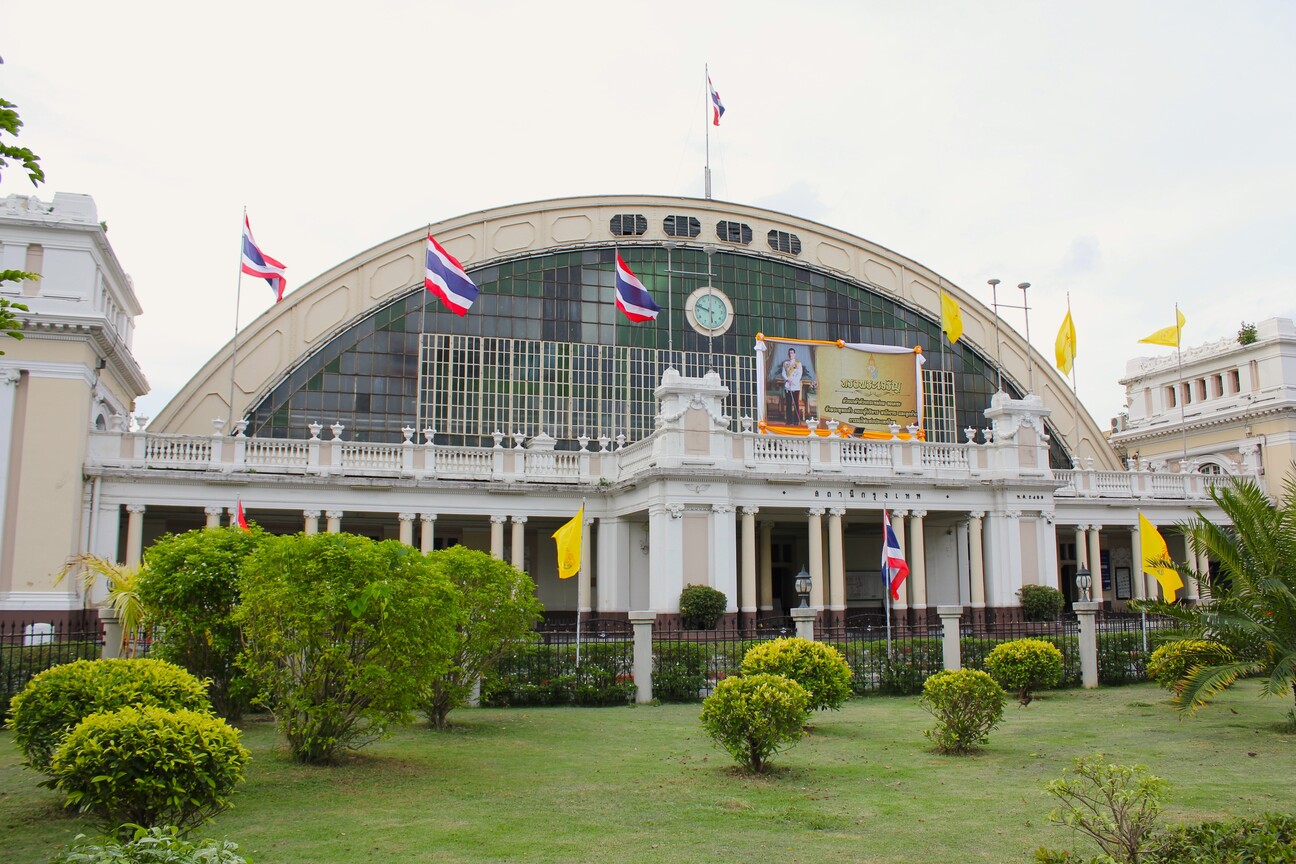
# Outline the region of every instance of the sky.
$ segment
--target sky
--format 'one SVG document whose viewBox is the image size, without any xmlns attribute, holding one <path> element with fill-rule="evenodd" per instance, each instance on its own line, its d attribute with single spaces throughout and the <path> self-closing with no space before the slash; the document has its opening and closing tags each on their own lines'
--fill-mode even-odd
<svg viewBox="0 0 1296 864">
<path fill-rule="evenodd" d="M 1185 314 L 1184 346 L 1235 336 L 1241 323 L 1296 315 L 1296 2 L 854 2 L 657 4 L 590 2 L 224 2 L 216 4 L 47 0 L 0 6 L 0 96 L 17 104 L 25 125 L 18 142 L 40 154 L 48 182 L 38 190 L 12 166 L 0 181 L 0 194 L 90 193 L 143 306 L 133 348 L 153 388 L 136 410 L 155 415 L 233 334 L 241 219 L 245 206 L 262 250 L 288 265 L 288 292 L 361 251 L 423 225 L 494 206 L 586 194 L 702 195 L 706 66 L 728 110 L 710 139 L 714 197 L 806 217 L 889 247 L 989 303 L 988 278 L 1030 283 L 1030 336 L 1048 358 L 1069 300 L 1078 336 L 1078 395 L 1102 428 L 1124 405 L 1123 377 L 1129 358 L 1170 352 L 1136 340 L 1173 323 L 1175 302 Z M 242 324 L 270 306 L 263 282 L 244 281 Z M 1024 312 L 1003 309 L 1004 322 L 1024 333 Z M 1000 302 L 1020 304 L 1020 294 L 1000 288 Z"/>
</svg>

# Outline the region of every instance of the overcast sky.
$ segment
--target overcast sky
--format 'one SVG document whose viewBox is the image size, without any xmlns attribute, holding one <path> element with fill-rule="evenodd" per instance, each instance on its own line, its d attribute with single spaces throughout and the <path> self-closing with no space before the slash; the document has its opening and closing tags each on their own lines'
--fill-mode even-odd
<svg viewBox="0 0 1296 864">
<path fill-rule="evenodd" d="M 987 278 L 1030 283 L 1032 342 L 1049 357 L 1069 294 L 1078 333 L 1078 392 L 1101 426 L 1123 406 L 1120 378 L 1130 357 L 1171 351 L 1136 342 L 1172 322 L 1176 300 L 1187 318 L 1185 346 L 1236 334 L 1240 322 L 1296 316 L 1296 2 L 983 2 L 657 3 L 225 2 L 215 4 L 41 1 L 0 7 L 0 95 L 18 104 L 25 125 L 20 142 L 40 153 L 49 181 L 36 194 L 48 200 L 55 191 L 91 193 L 144 308 L 133 347 L 153 388 L 138 410 L 152 417 L 232 334 L 241 210 L 246 204 L 261 248 L 289 266 L 289 291 L 374 244 L 427 223 L 498 205 L 583 194 L 702 195 L 704 63 L 729 109 L 711 139 L 715 197 L 790 212 L 861 236 L 917 260 L 988 303 Z M 270 305 L 262 282 L 245 282 L 244 323 Z M 24 175 L 11 168 L 0 182 L 0 195 L 33 192 Z M 1020 311 L 1004 310 L 1004 321 L 1024 331 Z"/>
</svg>

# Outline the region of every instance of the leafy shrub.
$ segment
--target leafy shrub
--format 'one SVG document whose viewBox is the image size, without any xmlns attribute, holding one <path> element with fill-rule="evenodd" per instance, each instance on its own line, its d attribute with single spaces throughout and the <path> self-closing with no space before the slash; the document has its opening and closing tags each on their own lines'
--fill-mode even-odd
<svg viewBox="0 0 1296 864">
<path fill-rule="evenodd" d="M 99 659 L 103 651 L 100 642 L 85 640 L 69 640 L 29 646 L 0 645 L 0 720 L 8 715 L 11 699 L 37 674 L 54 666 L 81 660 Z"/>
<path fill-rule="evenodd" d="M 50 771 L 54 787 L 66 794 L 65 806 L 99 817 L 110 830 L 129 822 L 134 825 L 171 825 L 188 830 L 227 808 L 235 785 L 243 779 L 243 769 L 251 755 L 239 744 L 239 732 L 212 714 L 145 706 L 91 714 L 65 737 L 53 754 Z"/>
<path fill-rule="evenodd" d="M 1080 655 L 1078 635 L 1041 635 L 1030 637 L 1053 644 L 1063 655 L 1063 675 L 1057 687 L 1080 687 L 1081 681 Z M 960 641 L 962 664 L 965 668 L 985 668 L 985 660 L 993 649 L 1010 639 L 980 637 L 962 637 Z"/>
<path fill-rule="evenodd" d="M 850 680 L 853 673 L 841 653 L 832 646 L 795 637 L 785 637 L 759 644 L 749 650 L 743 659 L 741 671 L 744 676 L 763 673 L 781 675 L 796 681 L 809 695 L 811 709 L 838 709 L 851 694 Z"/>
<path fill-rule="evenodd" d="M 1196 667 L 1220 665 L 1233 662 L 1235 658 L 1232 651 L 1226 645 L 1199 639 L 1184 639 L 1163 644 L 1155 649 L 1147 666 L 1147 675 L 1158 682 L 1163 688 L 1178 691 L 1190 672 Z"/>
<path fill-rule="evenodd" d="M 247 644 L 239 662 L 257 684 L 263 701 L 271 710 L 295 760 L 307 763 L 331 763 L 347 749 L 354 749 L 385 735 L 392 724 L 407 718 L 425 682 L 445 672 L 455 644 L 454 630 L 460 614 L 454 588 L 422 553 L 396 541 L 377 542 L 347 533 L 269 537 L 245 562 L 238 586 L 242 600 L 234 620 L 242 629 Z"/>
<path fill-rule="evenodd" d="M 683 626 L 690 629 L 709 630 L 714 629 L 724 614 L 727 606 L 727 599 L 724 593 L 714 588 L 703 585 L 688 585 L 682 591 L 679 599 L 680 615 Z"/>
<path fill-rule="evenodd" d="M 779 675 L 757 673 L 723 680 L 703 703 L 702 722 L 707 733 L 740 763 L 756 773 L 765 770 L 769 757 L 793 744 L 801 738 L 810 712 L 810 696 L 796 681 Z"/>
<path fill-rule="evenodd" d="M 1222 821 L 1208 821 L 1190 825 L 1179 825 L 1158 834 L 1150 854 L 1141 859 L 1149 864 L 1218 864 L 1222 862 L 1288 862 L 1296 860 L 1296 817 L 1285 814 L 1268 814 L 1258 818 L 1239 818 Z"/>
<path fill-rule="evenodd" d="M 1048 642 L 1038 639 L 1020 639 L 1003 643 L 992 650 L 985 660 L 986 671 L 1006 689 L 1018 692 L 1019 702 L 1025 707 L 1032 699 L 1031 691 L 1055 687 L 1060 683 L 1063 671 L 1063 656 L 1057 647 Z"/>
<path fill-rule="evenodd" d="M 663 702 L 693 702 L 699 700 L 701 691 L 709 684 L 709 658 L 703 646 L 697 644 L 680 642 L 659 642 L 654 645 L 653 656 L 653 698 Z"/>
<path fill-rule="evenodd" d="M 266 535 L 256 526 L 247 531 L 235 527 L 198 529 L 158 539 L 145 553 L 145 565 L 138 578 L 137 592 L 146 617 L 155 633 L 149 655 L 182 666 L 200 678 L 210 680 L 209 697 L 217 714 L 236 722 L 249 707 L 256 687 L 234 661 L 242 649 L 242 632 L 232 618 L 239 599 L 238 579 L 243 561 L 264 542 Z"/>
<path fill-rule="evenodd" d="M 581 663 L 577 668 L 574 645 L 544 645 L 533 639 L 514 642 L 482 681 L 481 704 L 495 707 L 545 706 L 578 704 L 589 706 L 623 705 L 633 700 L 636 690 L 631 674 L 632 662 L 632 645 L 628 640 L 581 644 Z"/>
<path fill-rule="evenodd" d="M 1162 809 L 1167 787 L 1164 780 L 1150 774 L 1143 765 L 1126 766 L 1106 763 L 1101 753 L 1073 760 L 1073 767 L 1065 771 L 1063 777 L 1047 784 L 1044 790 L 1062 803 L 1048 815 L 1050 820 L 1068 826 L 1094 840 L 1108 856 L 1118 862 L 1139 862 L 1148 848 L 1156 819 Z M 1068 860 L 1064 857 L 1041 857 L 1037 852 L 1037 861 Z"/>
<path fill-rule="evenodd" d="M 1043 585 L 1024 585 L 1017 593 L 1020 600 L 1025 620 L 1037 622 L 1058 620 L 1065 604 L 1064 594 L 1056 588 Z"/>
<path fill-rule="evenodd" d="M 527 574 L 485 553 L 454 545 L 448 549 L 430 553 L 428 558 L 456 589 L 460 614 L 456 620 L 449 663 L 444 671 L 426 681 L 420 705 L 432 728 L 445 729 L 450 711 L 466 702 L 475 683 L 505 655 L 511 643 L 529 633 L 539 619 L 543 608 L 535 595 L 535 584 Z M 580 684 L 577 704 L 591 704 L 581 699 L 596 698 L 596 685 Z"/>
<path fill-rule="evenodd" d="M 62 851 L 50 864 L 159 864 L 248 864 L 248 860 L 239 854 L 237 844 L 227 841 L 205 840 L 197 843 L 184 839 L 177 827 L 136 827 L 132 837 L 126 840 L 109 839 L 97 842 L 90 841 L 83 835 L 77 836 L 72 847 Z"/>
<path fill-rule="evenodd" d="M 62 738 L 88 715 L 134 705 L 142 705 L 179 710 L 210 711 L 205 684 L 183 669 L 162 661 L 145 659 L 110 659 L 106 660 L 82 660 L 54 667 L 35 676 L 13 700 L 8 726 L 14 732 L 14 742 L 25 757 L 25 765 L 48 774 L 52 755 Z"/>
<path fill-rule="evenodd" d="M 986 741 L 989 733 L 1001 722 L 1007 697 L 1003 690 L 989 674 L 978 670 L 965 669 L 942 671 L 928 678 L 924 685 L 920 703 L 936 720 L 936 726 L 924 734 L 935 743 L 938 752 L 960 754 L 970 752 Z"/>
</svg>

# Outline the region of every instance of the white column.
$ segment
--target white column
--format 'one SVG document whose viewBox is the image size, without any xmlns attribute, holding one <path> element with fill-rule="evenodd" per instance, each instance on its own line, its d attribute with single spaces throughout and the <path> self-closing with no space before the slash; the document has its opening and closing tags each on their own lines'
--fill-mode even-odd
<svg viewBox="0 0 1296 864">
<path fill-rule="evenodd" d="M 983 525 L 984 511 L 970 511 L 968 532 L 969 542 L 970 596 L 970 603 L 973 608 L 984 608 L 986 595 L 984 568 L 983 537 Z"/>
<path fill-rule="evenodd" d="M 677 613 L 679 595 L 683 588 L 683 533 L 682 522 L 684 511 L 683 504 L 671 502 L 661 506 L 654 506 L 649 509 L 649 571 L 648 594 L 651 611 Z"/>
<path fill-rule="evenodd" d="M 1205 552 L 1193 552 L 1190 545 L 1190 551 L 1193 565 L 1197 572 L 1204 575 L 1209 574 L 1209 555 Z M 1200 582 L 1195 576 L 1185 576 L 1185 583 L 1186 595 L 1189 599 L 1200 600 L 1201 596 Z"/>
<path fill-rule="evenodd" d="M 129 567 L 137 567 L 141 564 L 142 556 L 143 515 L 146 509 L 144 504 L 127 504 L 126 508 L 128 515 L 128 521 L 125 565 Z"/>
<path fill-rule="evenodd" d="M 822 527 L 822 517 L 826 508 L 817 507 L 808 509 L 808 530 L 809 552 L 808 572 L 811 578 L 812 587 L 809 604 L 813 609 L 822 610 L 824 606 L 824 577 L 822 540 L 823 536 Z"/>
<path fill-rule="evenodd" d="M 324 513 L 327 521 L 326 527 L 327 533 L 341 533 L 341 522 L 344 512 L 340 510 L 329 510 Z"/>
<path fill-rule="evenodd" d="M 204 508 L 206 519 L 205 528 L 220 527 L 221 521 L 221 515 L 224 508 L 219 506 L 209 506 Z"/>
<path fill-rule="evenodd" d="M 910 523 L 910 548 L 907 560 L 911 570 L 910 578 L 913 583 L 913 608 L 925 612 L 927 603 L 925 560 L 925 545 L 924 522 L 926 511 L 916 510 L 911 512 Z"/>
<path fill-rule="evenodd" d="M 1132 579 L 1134 599 L 1146 599 L 1150 596 L 1148 592 L 1148 578 L 1143 570 L 1143 560 L 1141 544 L 1140 527 L 1137 522 L 1130 527 L 1130 537 L 1132 557 Z M 1097 525 L 1090 536 L 1097 535 Z"/>
<path fill-rule="evenodd" d="M 740 511 L 741 515 L 742 545 L 741 558 L 740 611 L 744 618 L 754 618 L 757 611 L 756 550 L 756 533 L 755 516 L 759 511 L 757 507 L 743 506 Z"/>
<path fill-rule="evenodd" d="M 409 546 L 413 546 L 413 522 L 416 514 L 411 512 L 403 512 L 398 514 L 399 522 L 399 539 L 401 543 Z"/>
<path fill-rule="evenodd" d="M 305 535 L 312 535 L 319 533 L 319 521 L 321 514 L 321 510 L 303 510 L 304 527 L 303 530 Z"/>
<path fill-rule="evenodd" d="M 582 613 L 588 613 L 593 609 L 592 596 L 593 582 L 592 578 L 595 562 L 592 552 L 592 536 L 595 519 L 589 516 L 583 516 L 581 543 L 581 565 L 578 575 L 578 610 Z"/>
<path fill-rule="evenodd" d="M 647 556 L 647 535 L 646 524 L 632 523 L 618 517 L 600 517 L 598 521 L 598 541 L 593 552 L 597 577 L 597 593 L 592 604 L 599 612 L 628 612 L 632 608 L 630 587 L 631 581 L 631 569 L 643 562 L 646 570 Z"/>
<path fill-rule="evenodd" d="M 1092 589 L 1092 596 L 1099 599 L 1103 597 L 1102 584 L 1100 546 L 1102 525 L 1092 524 L 1088 526 L 1088 550 L 1086 560 L 1090 570 L 1092 579 L 1096 590 Z M 1111 575 L 1114 583 L 1114 571 Z M 1135 560 L 1141 560 L 1137 555 Z"/>
<path fill-rule="evenodd" d="M 834 507 L 828 509 L 829 573 L 829 611 L 844 613 L 846 606 L 843 537 L 842 519 L 846 511 L 844 507 Z"/>
<path fill-rule="evenodd" d="M 772 544 L 773 522 L 765 521 L 760 524 L 760 546 L 759 595 L 758 600 L 760 612 L 773 611 L 772 564 Z"/>
<path fill-rule="evenodd" d="M 712 504 L 711 534 L 712 558 L 711 567 L 712 585 L 727 596 L 727 612 L 737 612 L 739 607 L 738 560 L 738 552 L 736 540 L 735 505 L 727 503 Z"/>
<path fill-rule="evenodd" d="M 490 552 L 491 556 L 500 560 L 504 560 L 504 524 L 508 517 L 501 514 L 494 514 L 490 516 Z"/>
<path fill-rule="evenodd" d="M 434 531 L 437 514 L 433 513 L 424 512 L 419 514 L 420 522 L 421 520 L 420 541 L 420 551 L 425 554 L 433 550 L 434 542 Z"/>
<path fill-rule="evenodd" d="M 1084 567 L 1088 568 L 1087 531 L 1089 526 L 1084 524 L 1075 526 L 1075 552 L 1077 569 Z"/>
<path fill-rule="evenodd" d="M 9 484 L 9 469 L 13 444 L 15 409 L 18 385 L 21 379 L 21 371 L 11 368 L 0 372 L 0 531 L 6 526 L 7 500 L 7 492 Z"/>
<path fill-rule="evenodd" d="M 897 590 L 898 599 L 891 602 L 892 610 L 903 611 L 908 609 L 908 600 L 912 578 L 912 562 L 907 553 L 907 544 L 905 527 L 908 510 L 892 510 L 890 516 L 892 530 L 896 537 L 897 543 L 911 569 L 911 574 L 901 584 Z"/>
<path fill-rule="evenodd" d="M 511 565 L 518 570 L 525 570 L 525 545 L 524 534 L 527 517 L 523 515 L 514 515 L 512 519 L 511 538 Z"/>
</svg>

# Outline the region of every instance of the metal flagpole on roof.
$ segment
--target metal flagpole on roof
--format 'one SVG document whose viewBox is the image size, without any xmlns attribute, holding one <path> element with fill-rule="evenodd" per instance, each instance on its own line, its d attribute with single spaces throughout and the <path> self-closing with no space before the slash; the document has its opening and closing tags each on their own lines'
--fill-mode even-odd
<svg viewBox="0 0 1296 864">
<path fill-rule="evenodd" d="M 1185 401 L 1183 389 L 1182 356 L 1181 351 L 1182 329 L 1179 322 L 1179 308 L 1176 301 L 1175 306 L 1176 351 L 1179 397 L 1178 401 L 1181 411 L 1181 432 L 1182 454 L 1179 472 L 1184 472 L 1184 466 L 1187 461 L 1187 450 Z"/>
<path fill-rule="evenodd" d="M 994 313 L 997 381 L 997 392 L 1003 392 L 1003 384 L 1001 352 L 1001 335 L 1000 330 L 999 307 L 997 300 L 997 286 L 1001 282 L 996 277 L 987 281 L 992 289 L 992 308 Z"/>
<path fill-rule="evenodd" d="M 579 526 L 581 533 L 581 546 L 580 567 L 576 575 L 577 581 L 576 641 L 575 658 L 576 668 L 579 672 L 580 660 L 581 610 L 581 586 L 584 580 L 583 572 L 588 565 L 583 556 L 585 523 L 584 508 L 587 501 L 583 497 L 579 513 L 582 519 Z"/>
<path fill-rule="evenodd" d="M 418 366 L 416 386 L 416 413 L 415 424 L 418 425 L 420 419 L 417 415 L 421 414 L 423 407 L 423 385 L 425 373 L 424 362 L 424 342 L 427 299 L 429 293 L 424 280 L 424 285 L 420 293 L 421 303 L 420 326 L 418 340 Z M 427 238 L 431 236 L 431 226 L 428 222 L 424 236 L 421 241 L 426 273 L 426 263 L 428 244 Z M 429 418 L 427 425 L 431 429 L 432 424 Z M 421 430 L 416 430 L 415 439 Z M 431 439 L 425 443 L 432 444 Z"/>
<path fill-rule="evenodd" d="M 1074 454 L 1075 468 L 1080 469 L 1080 454 L 1081 446 L 1077 383 L 1076 378 L 1076 364 L 1075 359 L 1076 347 L 1073 339 L 1072 344 L 1071 374 L 1075 445 Z M 1071 323 L 1072 332 L 1074 332 L 1074 323 L 1071 317 L 1070 298 L 1068 290 L 1067 295 L 1067 313 L 1068 319 Z"/>
<path fill-rule="evenodd" d="M 704 64 L 704 77 L 706 88 L 704 103 L 705 158 L 704 177 L 704 196 L 707 200 L 712 198 L 711 181 L 711 171 L 709 161 L 709 128 L 711 124 L 712 105 L 711 86 L 709 76 L 709 64 Z"/>
<path fill-rule="evenodd" d="M 236 306 L 234 320 L 234 333 L 232 341 L 232 349 L 229 391 L 229 430 L 234 430 L 234 404 L 235 374 L 237 362 L 237 356 L 239 325 L 239 316 L 241 301 L 241 285 L 243 254 L 243 247 L 247 222 L 246 205 L 243 209 L 244 223 L 239 230 L 240 239 L 239 243 L 238 276 L 236 295 Z"/>
</svg>

